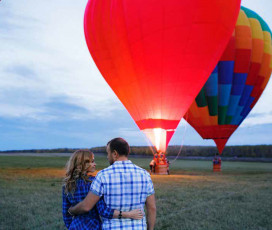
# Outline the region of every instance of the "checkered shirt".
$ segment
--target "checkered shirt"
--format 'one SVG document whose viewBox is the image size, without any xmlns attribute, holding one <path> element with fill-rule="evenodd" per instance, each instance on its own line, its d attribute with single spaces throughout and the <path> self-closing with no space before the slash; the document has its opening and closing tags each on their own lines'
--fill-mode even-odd
<svg viewBox="0 0 272 230">
<path fill-rule="evenodd" d="M 72 216 L 68 213 L 68 209 L 72 206 L 74 206 L 85 198 L 88 194 L 91 182 L 85 182 L 83 179 L 78 179 L 76 182 L 76 191 L 72 194 L 66 194 L 64 187 L 62 188 L 63 206 L 63 219 L 66 227 L 71 230 L 83 230 L 87 229 L 98 230 L 102 229 L 102 224 L 99 215 L 103 216 L 105 218 L 112 218 L 114 210 L 107 208 L 104 201 L 102 196 L 94 208 L 87 213 L 80 215 Z M 94 177 L 90 177 L 90 181 L 94 180 Z"/>
<path fill-rule="evenodd" d="M 129 211 L 135 209 L 142 209 L 144 212 L 144 207 L 147 197 L 154 194 L 154 190 L 152 181 L 148 172 L 145 170 L 133 164 L 131 161 L 127 160 L 128 161 L 117 161 L 112 165 L 98 173 L 90 188 L 93 193 L 99 196 L 104 196 L 104 199 L 107 206 L 113 209 L 124 211 Z M 117 230 L 121 229 L 130 230 L 143 230 L 147 228 L 145 215 L 142 220 L 136 220 L 121 218 L 123 219 L 110 219 L 102 218 L 103 225 L 102 229 L 113 229 Z"/>
</svg>

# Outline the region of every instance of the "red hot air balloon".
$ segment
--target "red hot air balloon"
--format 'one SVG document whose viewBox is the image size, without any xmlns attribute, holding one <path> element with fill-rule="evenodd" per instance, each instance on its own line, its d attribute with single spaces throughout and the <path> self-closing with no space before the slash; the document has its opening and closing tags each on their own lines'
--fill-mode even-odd
<svg viewBox="0 0 272 230">
<path fill-rule="evenodd" d="M 272 67 L 272 53 L 271 32 L 268 26 L 261 17 L 254 12 L 242 6 L 241 8 L 234 33 L 231 39 L 215 69 L 189 109 L 185 118 L 189 123 L 200 135 L 204 139 L 213 139 L 216 144 L 220 154 L 221 154 L 229 138 L 247 116 L 260 97 L 271 75 Z"/>
<path fill-rule="evenodd" d="M 186 112 L 197 94 L 208 78 L 214 68 L 230 38 L 236 22 L 240 7 L 240 0 L 173 0 L 169 1 L 161 0 L 89 0 L 85 11 L 84 26 L 86 41 L 90 52 L 101 74 L 123 104 L 140 129 L 145 133 L 158 150 L 165 151 L 170 140 L 180 120 Z"/>
</svg>

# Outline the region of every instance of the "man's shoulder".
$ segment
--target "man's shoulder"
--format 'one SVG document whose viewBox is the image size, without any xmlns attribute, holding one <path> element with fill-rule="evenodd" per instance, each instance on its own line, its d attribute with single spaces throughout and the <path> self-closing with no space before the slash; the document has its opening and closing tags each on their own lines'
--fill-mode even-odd
<svg viewBox="0 0 272 230">
<path fill-rule="evenodd" d="M 144 169 L 137 165 L 133 164 L 131 165 L 133 165 L 133 169 L 135 172 L 136 173 L 140 175 L 141 175 L 146 178 L 150 178 L 150 175 L 148 171 Z"/>
<path fill-rule="evenodd" d="M 112 170 L 112 165 L 108 166 L 108 167 L 103 169 L 97 173 L 96 177 L 105 175 L 111 173 L 113 169 Z"/>
<path fill-rule="evenodd" d="M 147 173 L 147 171 L 139 166 L 132 163 L 133 166 L 135 170 L 136 170 L 143 173 Z"/>
<path fill-rule="evenodd" d="M 114 164 L 98 172 L 96 178 L 97 176 L 101 177 L 106 176 L 110 174 L 122 172 L 125 170 L 134 171 L 136 173 L 144 175 L 149 177 L 150 175 L 146 170 L 142 168 L 137 165 L 134 164 L 130 161 L 125 164 Z"/>
</svg>

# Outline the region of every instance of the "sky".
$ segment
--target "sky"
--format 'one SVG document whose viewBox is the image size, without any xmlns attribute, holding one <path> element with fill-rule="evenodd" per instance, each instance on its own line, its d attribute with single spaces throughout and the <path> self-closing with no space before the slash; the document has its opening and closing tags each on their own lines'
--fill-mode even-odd
<svg viewBox="0 0 272 230">
<path fill-rule="evenodd" d="M 85 148 L 105 145 L 110 139 L 120 136 L 126 139 L 130 145 L 147 145 L 148 141 L 144 135 L 138 128 L 126 110 L 104 80 L 91 58 L 85 42 L 83 27 L 83 17 L 87 0 L 76 1 L 68 0 L 1 0 L 0 6 L 0 150 L 38 149 L 49 148 Z M 228 145 L 241 145 L 272 144 L 272 82 L 270 81 L 260 100 L 242 124 L 230 138 Z M 202 139 L 186 122 L 181 121 L 176 132 L 169 145 L 215 145 L 212 141 Z M 242 4 L 258 13 L 272 29 L 272 0 L 243 0 Z"/>
</svg>

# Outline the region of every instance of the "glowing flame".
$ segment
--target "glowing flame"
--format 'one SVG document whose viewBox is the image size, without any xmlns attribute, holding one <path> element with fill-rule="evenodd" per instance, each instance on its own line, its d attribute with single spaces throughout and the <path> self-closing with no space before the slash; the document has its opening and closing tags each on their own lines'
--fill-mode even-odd
<svg viewBox="0 0 272 230">
<path fill-rule="evenodd" d="M 154 131 L 155 141 L 155 146 L 158 152 L 160 150 L 161 140 L 163 130 L 160 128 L 154 128 L 153 131 Z"/>
<path fill-rule="evenodd" d="M 151 129 L 147 129 L 143 130 L 143 131 L 151 142 L 156 148 L 157 151 L 161 150 L 159 151 L 165 152 L 166 150 L 166 133 L 167 133 L 165 129 L 159 128 L 155 128 Z"/>
</svg>

